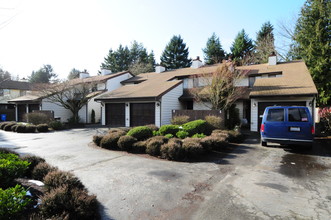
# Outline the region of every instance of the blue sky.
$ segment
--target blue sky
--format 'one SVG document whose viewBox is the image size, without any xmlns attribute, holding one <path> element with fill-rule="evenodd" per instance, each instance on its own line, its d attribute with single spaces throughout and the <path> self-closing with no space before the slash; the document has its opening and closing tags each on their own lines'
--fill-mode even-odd
<svg viewBox="0 0 331 220">
<path fill-rule="evenodd" d="M 142 43 L 149 51 L 153 49 L 157 63 L 162 52 L 172 36 L 180 34 L 189 48 L 190 57 L 203 56 L 202 50 L 205 46 L 207 40 L 214 32 L 219 36 L 224 49 L 228 52 L 235 37 L 240 30 L 244 28 L 251 38 L 255 39 L 256 33 L 264 22 L 269 21 L 274 25 L 277 45 L 281 45 L 278 35 L 278 24 L 282 21 L 293 23 L 305 1 L 301 0 L 279 0 L 275 1 L 267 0 L 234 0 L 230 1 L 220 0 L 208 0 L 204 1 L 190 0 L 163 0 L 71 0 L 0 0 L 0 66 L 14 75 L 22 77 L 30 75 L 33 70 L 37 70 L 44 64 L 51 64 L 60 78 L 65 78 L 73 67 L 82 70 L 87 69 L 91 75 L 96 75 L 101 63 L 111 47 L 116 50 L 119 44 L 128 45 L 134 40 Z"/>
</svg>

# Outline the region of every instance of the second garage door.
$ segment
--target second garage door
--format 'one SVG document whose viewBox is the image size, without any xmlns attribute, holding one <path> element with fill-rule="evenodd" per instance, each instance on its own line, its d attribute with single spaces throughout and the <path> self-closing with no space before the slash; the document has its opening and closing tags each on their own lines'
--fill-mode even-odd
<svg viewBox="0 0 331 220">
<path fill-rule="evenodd" d="M 130 127 L 139 126 L 151 124 L 155 124 L 155 103 L 131 103 L 130 106 Z"/>
<path fill-rule="evenodd" d="M 124 127 L 125 125 L 125 104 L 123 103 L 109 103 L 111 104 L 106 104 L 106 124 L 110 126 L 111 127 Z"/>
</svg>

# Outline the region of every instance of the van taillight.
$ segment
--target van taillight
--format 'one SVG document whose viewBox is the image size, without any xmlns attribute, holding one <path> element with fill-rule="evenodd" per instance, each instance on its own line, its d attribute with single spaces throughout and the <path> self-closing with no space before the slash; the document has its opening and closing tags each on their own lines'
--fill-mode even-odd
<svg viewBox="0 0 331 220">
<path fill-rule="evenodd" d="M 314 134 L 315 134 L 315 129 L 313 125 L 311 128 L 311 133 Z"/>
<path fill-rule="evenodd" d="M 264 124 L 261 124 L 261 126 L 260 131 L 263 132 L 264 132 Z"/>
</svg>

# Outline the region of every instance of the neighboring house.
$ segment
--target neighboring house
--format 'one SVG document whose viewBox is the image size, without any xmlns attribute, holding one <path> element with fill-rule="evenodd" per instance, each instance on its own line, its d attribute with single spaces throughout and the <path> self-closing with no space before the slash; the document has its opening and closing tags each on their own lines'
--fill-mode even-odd
<svg viewBox="0 0 331 220">
<path fill-rule="evenodd" d="M 6 116 L 6 120 L 9 121 L 13 121 L 17 118 L 15 114 L 17 109 L 15 105 L 7 102 L 10 100 L 24 95 L 31 90 L 32 90 L 32 84 L 27 82 L 15 81 L 9 80 L 5 80 L 1 82 L 0 83 L 0 114 L 5 114 Z M 24 106 L 24 110 L 30 112 L 35 109 L 37 108 L 37 106 L 31 105 L 29 106 Z M 18 110 L 21 111 L 22 106 L 18 106 Z"/>
<path fill-rule="evenodd" d="M 69 81 L 69 84 L 78 87 L 84 84 L 92 84 L 95 86 L 91 89 L 91 93 L 87 96 L 92 97 L 84 107 L 80 109 L 79 114 L 82 123 L 91 123 L 91 114 L 93 109 L 95 112 L 95 118 L 96 122 L 100 122 L 101 118 L 101 104 L 94 101 L 94 98 L 104 92 L 111 91 L 118 88 L 122 86 L 121 82 L 130 78 L 134 76 L 131 73 L 126 71 L 112 74 L 106 71 L 102 71 L 102 75 L 94 76 L 90 77 L 88 73 L 81 73 L 80 78 L 74 79 Z M 17 106 L 28 106 L 32 104 L 30 103 L 38 104 L 39 108 L 35 110 L 54 111 L 54 117 L 58 119 L 62 122 L 67 122 L 72 115 L 71 111 L 57 104 L 52 102 L 40 92 L 36 91 L 27 94 L 27 95 L 19 97 L 15 99 L 12 99 L 9 101 Z M 17 112 L 17 121 L 21 121 L 22 119 L 21 115 L 24 115 L 27 111 L 23 112 Z"/>
<path fill-rule="evenodd" d="M 188 90 L 195 87 L 204 86 L 204 82 L 200 76 L 213 73 L 220 65 L 202 66 L 201 60 L 197 59 L 192 62 L 191 68 L 185 68 L 169 71 L 165 71 L 164 67 L 156 66 L 156 72 L 141 74 L 122 82 L 124 86 L 110 92 L 105 93 L 96 97 L 95 101 L 102 103 L 102 124 L 114 127 L 125 126 L 129 127 L 147 124 L 154 124 L 158 126 L 169 124 L 171 119 L 173 110 L 187 109 L 198 110 L 205 110 L 209 108 L 201 102 L 196 102 Z M 317 92 L 316 88 L 304 62 L 298 61 L 277 64 L 275 56 L 270 58 L 269 64 L 256 65 L 237 67 L 241 70 L 248 70 L 246 77 L 236 84 L 247 88 L 247 93 L 234 103 L 239 110 L 240 119 L 245 119 L 250 123 L 251 131 L 258 131 L 260 120 L 259 115 L 262 114 L 266 106 L 273 105 L 304 105 L 310 107 L 313 114 Z"/>
</svg>

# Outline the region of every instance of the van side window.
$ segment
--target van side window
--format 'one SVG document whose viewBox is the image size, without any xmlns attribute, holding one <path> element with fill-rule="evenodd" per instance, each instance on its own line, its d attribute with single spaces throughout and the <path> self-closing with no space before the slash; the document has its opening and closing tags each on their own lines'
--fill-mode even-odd
<svg viewBox="0 0 331 220">
<path fill-rule="evenodd" d="M 291 122 L 308 122 L 308 116 L 306 111 L 304 110 L 306 109 L 300 108 L 289 108 L 288 111 L 288 120 Z"/>
<path fill-rule="evenodd" d="M 270 109 L 268 110 L 267 121 L 284 121 L 284 109 Z"/>
</svg>

